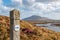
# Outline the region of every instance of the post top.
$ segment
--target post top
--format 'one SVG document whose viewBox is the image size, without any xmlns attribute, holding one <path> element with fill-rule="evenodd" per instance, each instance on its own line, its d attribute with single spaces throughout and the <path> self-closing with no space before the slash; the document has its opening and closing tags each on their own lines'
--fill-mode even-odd
<svg viewBox="0 0 60 40">
<path fill-rule="evenodd" d="M 13 19 L 19 20 L 20 18 L 20 14 L 18 10 L 14 9 L 10 11 L 10 17 Z"/>
<path fill-rule="evenodd" d="M 20 14 L 19 10 L 15 9 L 11 10 L 10 13 L 11 15 L 15 14 L 19 14 L 20 16 Z"/>
<path fill-rule="evenodd" d="M 10 10 L 13 11 L 19 11 L 16 9 L 12 9 L 14 10 Z"/>
</svg>

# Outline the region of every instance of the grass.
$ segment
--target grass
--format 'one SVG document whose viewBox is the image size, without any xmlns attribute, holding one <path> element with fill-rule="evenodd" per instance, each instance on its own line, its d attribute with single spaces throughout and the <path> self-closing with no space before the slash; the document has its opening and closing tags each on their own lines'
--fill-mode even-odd
<svg viewBox="0 0 60 40">
<path fill-rule="evenodd" d="M 21 27 L 20 27 L 20 38 L 21 40 L 60 40 L 60 32 L 56 32 L 48 29 L 50 29 L 42 28 L 42 27 L 37 27 L 37 26 L 34 26 L 28 22 L 22 20 L 20 20 L 20 25 Z M 2 19 L 2 21 L 0 20 L 0 40 L 10 40 L 10 24 L 9 23 L 10 23 L 9 17 L 6 17 L 6 16 L 0 16 L 0 19 Z M 29 30 L 28 32 L 24 32 L 24 31 L 22 31 L 23 29 L 27 28 Z M 29 31 L 32 31 L 33 33 L 30 33 Z M 2 17 L 4 17 L 2 18 Z"/>
</svg>

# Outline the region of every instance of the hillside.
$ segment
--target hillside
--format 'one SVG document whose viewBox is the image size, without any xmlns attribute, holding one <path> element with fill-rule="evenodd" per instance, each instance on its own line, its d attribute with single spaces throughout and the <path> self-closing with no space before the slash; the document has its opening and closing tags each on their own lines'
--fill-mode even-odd
<svg viewBox="0 0 60 40">
<path fill-rule="evenodd" d="M 40 27 L 33 26 L 33 25 L 25 21 L 21 20 L 20 21 L 20 26 L 21 24 L 20 31 L 20 39 L 23 40 L 60 40 L 60 33 L 52 31 L 53 30 L 50 30 Z M 5 16 L 0 16 L 0 40 L 10 40 L 10 21 L 9 17 Z"/>
</svg>

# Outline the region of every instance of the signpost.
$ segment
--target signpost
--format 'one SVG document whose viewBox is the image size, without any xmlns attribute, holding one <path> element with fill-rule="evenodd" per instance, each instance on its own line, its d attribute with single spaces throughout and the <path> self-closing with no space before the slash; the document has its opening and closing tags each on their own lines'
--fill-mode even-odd
<svg viewBox="0 0 60 40">
<path fill-rule="evenodd" d="M 18 10 L 14 9 L 15 10 L 10 11 L 10 40 L 20 40 L 20 14 Z"/>
</svg>

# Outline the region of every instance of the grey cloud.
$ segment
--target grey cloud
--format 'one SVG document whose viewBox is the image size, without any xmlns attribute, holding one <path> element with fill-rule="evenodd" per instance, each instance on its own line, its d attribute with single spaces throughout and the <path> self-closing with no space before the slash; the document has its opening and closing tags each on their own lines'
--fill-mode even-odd
<svg viewBox="0 0 60 40">
<path fill-rule="evenodd" d="M 60 13 L 60 8 L 59 8 L 57 9 L 56 9 L 53 11 L 51 12 Z"/>
<path fill-rule="evenodd" d="M 23 5 L 28 6 L 30 6 L 34 3 L 32 1 L 24 0 L 23 1 Z"/>
<path fill-rule="evenodd" d="M 51 2 L 56 1 L 60 1 L 58 0 L 36 0 L 36 2 L 48 3 Z"/>
</svg>

